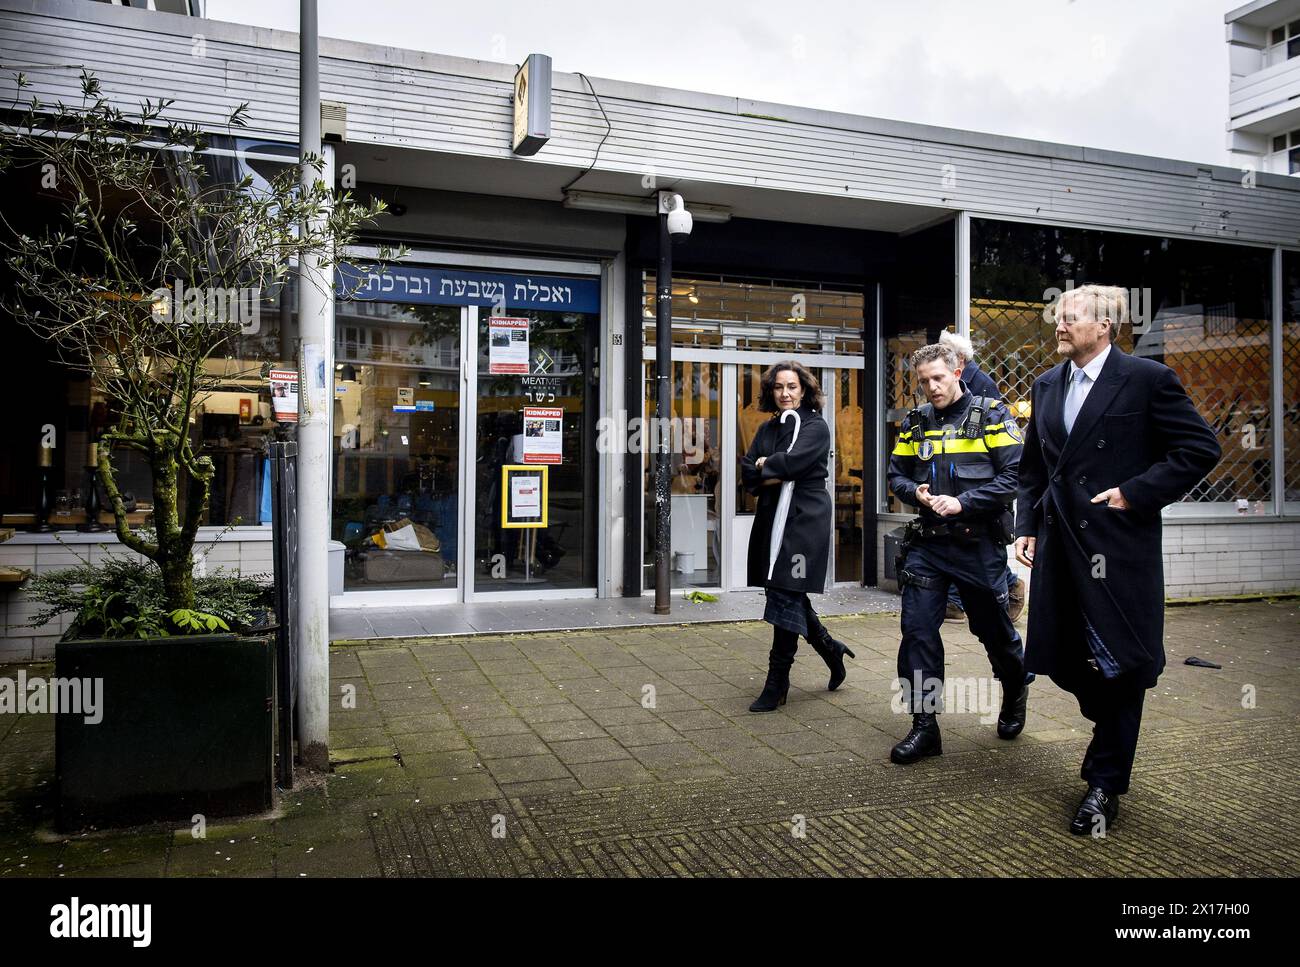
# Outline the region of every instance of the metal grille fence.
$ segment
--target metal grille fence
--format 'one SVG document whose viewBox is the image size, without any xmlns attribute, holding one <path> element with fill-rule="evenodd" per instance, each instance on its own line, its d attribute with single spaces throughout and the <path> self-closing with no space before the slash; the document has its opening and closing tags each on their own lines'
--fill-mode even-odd
<svg viewBox="0 0 1300 967">
<path fill-rule="evenodd" d="M 1175 370 L 1202 416 L 1215 429 L 1224 452 L 1220 464 L 1185 497 L 1185 501 L 1217 502 L 1248 501 L 1248 512 L 1258 512 L 1271 497 L 1271 431 L 1269 383 L 1269 322 L 1238 318 L 1231 304 L 1214 307 L 1193 306 L 1160 310 L 1134 343 L 1134 332 L 1127 326 L 1119 333 L 1115 344 L 1124 351 L 1158 359 Z M 1053 326 L 1045 317 L 1045 303 L 990 300 L 971 301 L 971 338 L 980 366 L 998 383 L 1019 422 L 1029 418 L 1032 382 L 1061 360 L 1056 353 Z M 891 365 L 906 366 L 906 359 L 891 356 Z M 1287 398 L 1294 398 L 1294 374 Z"/>
</svg>

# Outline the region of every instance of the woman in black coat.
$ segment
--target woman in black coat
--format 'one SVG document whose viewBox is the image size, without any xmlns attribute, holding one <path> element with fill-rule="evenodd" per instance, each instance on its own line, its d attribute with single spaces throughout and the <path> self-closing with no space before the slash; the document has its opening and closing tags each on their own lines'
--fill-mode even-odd
<svg viewBox="0 0 1300 967">
<path fill-rule="evenodd" d="M 833 506 L 827 487 L 830 432 L 821 412 L 826 404 L 817 379 L 801 364 L 788 360 L 771 366 L 761 378 L 759 409 L 776 415 L 759 429 L 740 466 L 744 489 L 759 497 L 748 550 L 747 579 L 751 586 L 764 586 L 767 598 L 764 619 L 774 626 L 767 679 L 762 693 L 749 708 L 752 712 L 773 711 L 787 699 L 789 673 L 802 634 L 830 668 L 829 690 L 835 690 L 845 678 L 843 656 L 855 657 L 844 644 L 832 638 L 815 613 L 807 593 L 824 593 L 833 522 Z M 771 563 L 771 539 L 783 483 L 793 481 L 793 493 L 774 567 Z M 796 412 L 800 421 L 797 438 L 792 417 L 781 423 L 780 416 L 790 409 Z"/>
</svg>

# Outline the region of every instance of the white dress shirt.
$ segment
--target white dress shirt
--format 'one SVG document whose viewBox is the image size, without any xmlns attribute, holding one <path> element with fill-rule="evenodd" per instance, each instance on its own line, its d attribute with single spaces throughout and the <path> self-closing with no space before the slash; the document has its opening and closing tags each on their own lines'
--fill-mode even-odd
<svg viewBox="0 0 1300 967">
<path fill-rule="evenodd" d="M 1071 362 L 1067 368 L 1069 381 L 1063 407 L 1063 419 L 1067 437 L 1093 385 L 1097 380 L 1112 347 L 1108 344 L 1103 350 L 1082 368 Z M 1077 375 L 1082 372 L 1082 379 Z"/>
</svg>

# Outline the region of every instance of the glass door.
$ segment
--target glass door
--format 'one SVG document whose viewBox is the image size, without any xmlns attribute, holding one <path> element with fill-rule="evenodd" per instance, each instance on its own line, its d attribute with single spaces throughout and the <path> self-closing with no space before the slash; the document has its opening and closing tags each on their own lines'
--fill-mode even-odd
<svg viewBox="0 0 1300 967">
<path fill-rule="evenodd" d="M 835 531 L 831 573 L 834 584 L 861 585 L 863 578 L 863 549 L 864 417 L 865 369 L 838 368 L 824 370 L 823 387 L 827 400 L 828 417 L 832 420 L 834 457 L 832 468 Z"/>
<path fill-rule="evenodd" d="M 841 372 L 860 375 L 861 371 L 818 368 L 815 359 L 800 359 L 820 380 L 827 399 L 825 418 L 831 431 L 832 443 L 828 466 L 828 487 L 835 505 L 836 535 L 831 545 L 828 572 L 832 577 L 828 583 L 854 581 L 853 576 L 844 577 L 841 573 L 851 571 L 851 566 L 841 569 L 838 563 L 841 557 L 852 560 L 855 541 L 860 555 L 861 535 L 860 461 L 858 465 L 858 515 L 846 515 L 842 526 L 840 477 L 849 471 L 840 460 L 839 451 L 842 439 L 847 440 L 850 453 L 853 449 L 852 440 L 845 437 L 840 424 L 847 425 L 853 418 L 851 410 L 839 405 L 838 376 Z M 761 377 L 771 363 L 743 362 L 726 368 L 734 370 L 736 404 L 731 411 L 733 424 L 726 429 L 735 435 L 733 468 L 738 468 L 740 460 L 748 450 L 758 430 L 773 415 L 759 410 Z M 744 490 L 737 470 L 733 469 L 729 482 L 729 489 L 734 498 L 729 530 L 730 534 L 729 589 L 747 588 L 748 547 L 758 498 Z M 856 536 L 849 531 L 855 520 L 859 529 Z M 861 451 L 861 432 L 857 437 L 857 453 Z M 851 501 L 846 484 L 845 502 Z M 861 414 L 859 409 L 857 418 L 860 424 Z M 857 572 L 860 581 L 860 563 Z"/>
<path fill-rule="evenodd" d="M 686 360 L 673 362 L 672 409 L 666 429 L 654 425 L 656 395 L 654 362 L 644 362 L 645 391 L 641 441 L 646 538 L 643 542 L 644 587 L 654 587 L 655 467 L 658 433 L 667 433 L 670 453 L 670 554 L 671 588 L 721 587 L 722 547 L 720 500 L 724 481 L 734 470 L 721 459 L 719 416 L 724 393 L 720 381 L 723 367 L 716 363 Z"/>
<path fill-rule="evenodd" d="M 508 599 L 517 595 L 572 596 L 575 590 L 596 589 L 597 475 L 594 352 L 600 317 L 593 314 L 507 307 L 499 313 L 488 307 L 471 308 L 476 356 L 468 383 L 473 387 L 467 430 L 471 435 L 472 456 L 467 467 L 467 491 L 473 495 L 466 526 L 473 538 L 472 580 L 466 585 L 466 600 Z M 514 466 L 545 467 L 545 527 L 509 528 L 508 503 L 514 496 L 503 468 Z"/>
</svg>

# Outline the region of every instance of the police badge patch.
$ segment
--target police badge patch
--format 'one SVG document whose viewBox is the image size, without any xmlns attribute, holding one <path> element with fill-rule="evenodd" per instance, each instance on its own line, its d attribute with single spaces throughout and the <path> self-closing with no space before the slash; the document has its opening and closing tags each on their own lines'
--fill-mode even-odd
<svg viewBox="0 0 1300 967">
<path fill-rule="evenodd" d="M 1011 438 L 1018 443 L 1023 443 L 1023 433 L 1014 420 L 1007 420 L 1005 424 L 1004 429 Z"/>
</svg>

